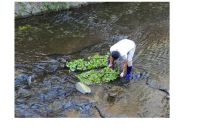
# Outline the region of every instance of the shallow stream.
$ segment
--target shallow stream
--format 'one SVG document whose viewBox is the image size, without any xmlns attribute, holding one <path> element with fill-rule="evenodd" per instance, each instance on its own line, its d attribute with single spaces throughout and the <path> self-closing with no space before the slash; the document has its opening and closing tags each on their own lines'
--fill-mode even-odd
<svg viewBox="0 0 218 130">
<path fill-rule="evenodd" d="M 15 19 L 15 113 L 15 117 L 22 118 L 34 118 L 38 117 L 45 118 L 75 117 L 86 118 L 101 118 L 110 117 L 123 118 L 127 117 L 140 118 L 148 118 L 159 117 L 170 118 L 169 81 L 169 2 L 108 2 L 104 3 L 91 4 L 80 8 L 73 8 L 68 10 L 48 13 L 23 19 Z M 80 72 L 69 73 L 68 69 L 65 65 L 65 61 L 69 61 L 81 58 L 87 59 L 88 56 L 100 55 L 104 55 L 108 53 L 111 46 L 120 40 L 126 38 L 133 40 L 136 44 L 136 50 L 133 59 L 133 67 L 131 80 L 127 80 L 119 78 L 109 83 L 103 83 L 102 85 L 94 84 L 90 86 L 92 93 L 85 95 L 76 90 L 75 85 L 79 80 L 74 76 Z M 113 66 L 113 70 L 122 71 L 122 59 L 118 59 Z M 120 90 L 115 96 L 111 96 L 110 91 L 112 89 Z M 31 84 L 28 84 L 27 79 L 31 79 Z"/>
</svg>

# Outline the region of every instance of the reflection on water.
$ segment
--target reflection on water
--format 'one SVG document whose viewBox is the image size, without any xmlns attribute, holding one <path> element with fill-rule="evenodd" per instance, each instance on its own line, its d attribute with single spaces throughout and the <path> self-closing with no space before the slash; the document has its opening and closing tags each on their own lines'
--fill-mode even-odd
<svg viewBox="0 0 218 130">
<path fill-rule="evenodd" d="M 133 72 L 140 72 L 141 77 L 143 73 L 149 74 L 149 77 L 142 81 L 130 84 L 131 87 L 126 88 L 124 97 L 118 101 L 112 108 L 104 110 L 104 115 L 113 113 L 118 115 L 124 111 L 115 112 L 115 111 L 124 107 L 133 113 L 133 117 L 135 117 L 134 113 L 139 112 L 137 116 L 144 117 L 151 117 L 156 116 L 169 117 L 169 103 L 165 98 L 163 92 L 155 92 L 156 88 L 169 91 L 169 3 L 165 2 L 136 2 L 126 3 L 122 2 L 108 3 L 107 2 L 90 5 L 84 7 L 72 9 L 66 11 L 54 12 L 38 16 L 22 19 L 15 20 L 15 66 L 24 66 L 24 68 L 28 68 L 30 74 L 34 73 L 36 63 L 48 62 L 57 56 L 70 60 L 81 58 L 87 58 L 88 56 L 97 54 L 104 55 L 109 51 L 109 47 L 123 38 L 127 37 L 136 42 L 136 50 L 133 59 Z M 79 110 L 70 109 L 67 113 L 68 117 L 83 117 L 81 114 L 73 116 L 69 111 L 75 112 Z M 61 103 L 52 101 L 49 107 L 44 107 L 47 109 L 51 109 Z M 139 108 L 134 108 L 122 106 L 126 102 L 134 107 L 138 102 Z M 121 69 L 122 64 L 117 63 L 117 70 Z M 118 81 L 111 84 L 115 85 L 123 85 Z M 155 106 L 154 101 L 159 100 L 159 106 Z M 96 110 L 93 107 L 90 111 L 96 114 Z M 110 102 L 116 102 L 116 99 L 111 98 Z M 23 105 L 22 107 L 28 108 L 29 104 Z M 146 83 L 144 87 L 139 84 L 143 84 Z M 122 105 L 119 105 L 119 101 L 123 103 Z M 14 71 L 19 71 L 16 67 Z M 14 100 L 19 101 L 19 97 Z M 105 101 L 110 98 L 106 97 Z"/>
</svg>

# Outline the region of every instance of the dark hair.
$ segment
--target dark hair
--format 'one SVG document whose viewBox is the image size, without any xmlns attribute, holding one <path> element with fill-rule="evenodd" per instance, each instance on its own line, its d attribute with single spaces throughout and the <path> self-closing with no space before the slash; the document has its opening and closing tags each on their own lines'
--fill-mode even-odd
<svg viewBox="0 0 218 130">
<path fill-rule="evenodd" d="M 112 56 L 114 60 L 118 59 L 120 55 L 118 51 L 113 51 L 112 54 Z"/>
</svg>

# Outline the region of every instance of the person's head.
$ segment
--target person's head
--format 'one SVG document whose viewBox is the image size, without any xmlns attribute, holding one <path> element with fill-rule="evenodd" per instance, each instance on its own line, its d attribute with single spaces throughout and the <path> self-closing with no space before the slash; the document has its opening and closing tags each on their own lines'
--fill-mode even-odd
<svg viewBox="0 0 218 130">
<path fill-rule="evenodd" d="M 112 56 L 114 60 L 118 59 L 120 55 L 118 51 L 113 51 L 112 54 Z"/>
</svg>

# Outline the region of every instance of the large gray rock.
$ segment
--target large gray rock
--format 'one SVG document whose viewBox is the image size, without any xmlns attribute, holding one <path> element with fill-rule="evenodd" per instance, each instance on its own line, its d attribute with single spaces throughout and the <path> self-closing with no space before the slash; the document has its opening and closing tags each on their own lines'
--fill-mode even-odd
<svg viewBox="0 0 218 130">
<path fill-rule="evenodd" d="M 75 85 L 77 90 L 84 94 L 89 93 L 91 93 L 91 89 L 86 85 L 80 82 L 77 82 L 76 85 Z"/>
</svg>

